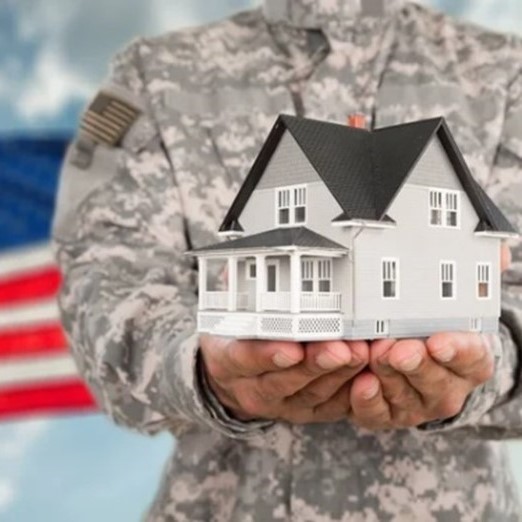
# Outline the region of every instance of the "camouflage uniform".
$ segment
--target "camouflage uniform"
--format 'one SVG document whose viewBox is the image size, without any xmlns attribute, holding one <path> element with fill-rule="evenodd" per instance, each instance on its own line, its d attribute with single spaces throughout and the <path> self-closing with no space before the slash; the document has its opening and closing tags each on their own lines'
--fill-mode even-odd
<svg viewBox="0 0 522 522">
<path fill-rule="evenodd" d="M 198 276 L 191 260 L 181 253 L 216 241 L 217 228 L 278 113 L 284 112 L 343 122 L 348 114 L 358 110 L 372 116 L 375 127 L 444 114 L 473 171 L 514 223 L 522 224 L 522 110 L 521 41 L 457 22 L 418 5 L 391 0 L 297 0 L 266 0 L 263 7 L 208 26 L 174 32 L 154 39 L 138 39 L 115 58 L 108 89 L 141 108 L 142 114 L 117 148 L 98 146 L 81 161 L 80 140 L 71 147 L 64 169 L 54 236 L 65 280 L 60 303 L 77 362 L 104 410 L 118 423 L 148 433 L 168 430 L 177 437 L 177 450 L 166 468 L 162 485 L 147 520 L 156 521 L 469 521 L 508 521 L 520 519 L 516 493 L 501 439 L 522 436 L 522 403 L 517 351 L 522 341 L 522 244 L 514 245 L 515 267 L 506 275 L 501 334 L 494 342 L 499 358 L 494 379 L 474 392 L 460 415 L 449 421 L 414 429 L 373 434 L 356 429 L 347 422 L 301 426 L 266 422 L 243 423 L 230 418 L 212 395 L 198 371 L 195 326 Z"/>
</svg>

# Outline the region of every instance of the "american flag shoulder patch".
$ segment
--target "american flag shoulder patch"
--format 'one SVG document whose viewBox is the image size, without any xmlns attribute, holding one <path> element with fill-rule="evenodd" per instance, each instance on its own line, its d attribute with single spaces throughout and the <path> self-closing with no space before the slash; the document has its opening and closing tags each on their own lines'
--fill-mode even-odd
<svg viewBox="0 0 522 522">
<path fill-rule="evenodd" d="M 81 121 L 80 128 L 81 132 L 96 143 L 114 147 L 118 146 L 126 134 L 140 115 L 141 111 L 133 105 L 111 93 L 100 91 L 90 105 L 84 114 Z"/>
</svg>

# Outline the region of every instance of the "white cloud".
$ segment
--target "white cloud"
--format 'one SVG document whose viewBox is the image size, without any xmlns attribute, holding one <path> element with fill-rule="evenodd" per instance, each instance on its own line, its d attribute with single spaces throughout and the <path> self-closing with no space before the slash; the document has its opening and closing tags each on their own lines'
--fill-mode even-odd
<svg viewBox="0 0 522 522">
<path fill-rule="evenodd" d="M 17 33 L 25 43 L 38 43 L 33 69 L 20 86 L 11 82 L 10 91 L 20 115 L 29 123 L 41 118 L 50 118 L 60 113 L 67 104 L 75 100 L 88 98 L 100 83 L 106 73 L 110 57 L 120 48 L 137 35 L 152 35 L 175 29 L 181 26 L 194 25 L 209 17 L 221 15 L 225 9 L 224 4 L 219 3 L 209 8 L 207 2 L 190 0 L 152 0 L 148 2 L 137 0 L 76 0 L 65 2 L 61 0 L 7 0 L 17 15 Z M 256 0 L 234 0 L 238 6 L 246 6 Z"/>
<path fill-rule="evenodd" d="M 0 459 L 5 460 L 17 459 L 24 456 L 33 446 L 36 442 L 50 427 L 51 421 L 44 419 L 31 420 L 3 425 L 0 434 Z"/>
<path fill-rule="evenodd" d="M 49 49 L 45 49 L 41 52 L 30 82 L 27 83 L 16 100 L 16 106 L 20 115 L 29 121 L 41 117 L 51 117 L 60 112 L 66 103 L 75 99 L 86 99 L 95 87 L 94 83 L 89 82 L 89 79 L 75 73 L 65 64 L 60 54 Z"/>
<path fill-rule="evenodd" d="M 26 421 L 2 425 L 0 431 L 0 513 L 7 511 L 16 499 L 17 493 L 17 484 L 21 473 L 24 468 L 30 452 L 49 428 L 51 424 L 49 420 L 41 419 L 36 420 Z"/>
<path fill-rule="evenodd" d="M 5 512 L 11 505 L 15 499 L 15 491 L 13 485 L 10 481 L 6 480 L 0 480 L 0 513 Z"/>
</svg>

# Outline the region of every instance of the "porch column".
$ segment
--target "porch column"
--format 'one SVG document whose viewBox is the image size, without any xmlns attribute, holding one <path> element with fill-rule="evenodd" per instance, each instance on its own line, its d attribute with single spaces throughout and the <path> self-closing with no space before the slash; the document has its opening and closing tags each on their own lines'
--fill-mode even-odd
<svg viewBox="0 0 522 522">
<path fill-rule="evenodd" d="M 299 314 L 301 310 L 300 302 L 301 298 L 301 254 L 298 252 L 293 252 L 290 257 L 290 293 L 291 313 Z"/>
<path fill-rule="evenodd" d="M 266 278 L 266 255 L 255 255 L 256 265 L 256 312 L 260 312 L 263 311 L 262 300 L 262 294 L 266 291 L 267 287 Z"/>
<path fill-rule="evenodd" d="M 238 262 L 238 258 L 233 256 L 228 258 L 228 311 L 236 311 L 237 309 L 238 272 L 237 270 Z"/>
<path fill-rule="evenodd" d="M 198 302 L 200 311 L 206 309 L 207 278 L 207 259 L 203 257 L 198 257 L 198 295 L 199 297 Z"/>
</svg>

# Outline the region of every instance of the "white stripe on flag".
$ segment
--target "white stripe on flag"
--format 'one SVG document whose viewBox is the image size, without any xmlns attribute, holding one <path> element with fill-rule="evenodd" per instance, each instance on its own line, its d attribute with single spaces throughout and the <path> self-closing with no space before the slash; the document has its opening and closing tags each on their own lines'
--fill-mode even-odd
<svg viewBox="0 0 522 522">
<path fill-rule="evenodd" d="M 48 357 L 26 360 L 17 360 L 13 362 L 2 362 L 0 365 L 0 388 L 10 386 L 23 384 L 28 385 L 35 382 L 48 381 L 56 381 L 60 379 L 68 379 L 79 375 L 75 365 L 74 361 L 70 355 L 63 355 L 65 356 Z"/>
<path fill-rule="evenodd" d="M 51 247 L 48 243 L 25 248 L 10 250 L 6 253 L 0 254 L 0 278 L 4 278 L 18 274 L 18 273 L 38 268 L 46 267 L 55 265 L 55 262 Z"/>
<path fill-rule="evenodd" d="M 5 310 L 0 310 L 0 330 L 5 329 L 12 329 L 24 325 L 33 325 L 41 323 L 46 323 L 59 322 L 60 316 L 57 302 L 53 299 L 29 306 L 18 306 Z"/>
</svg>

